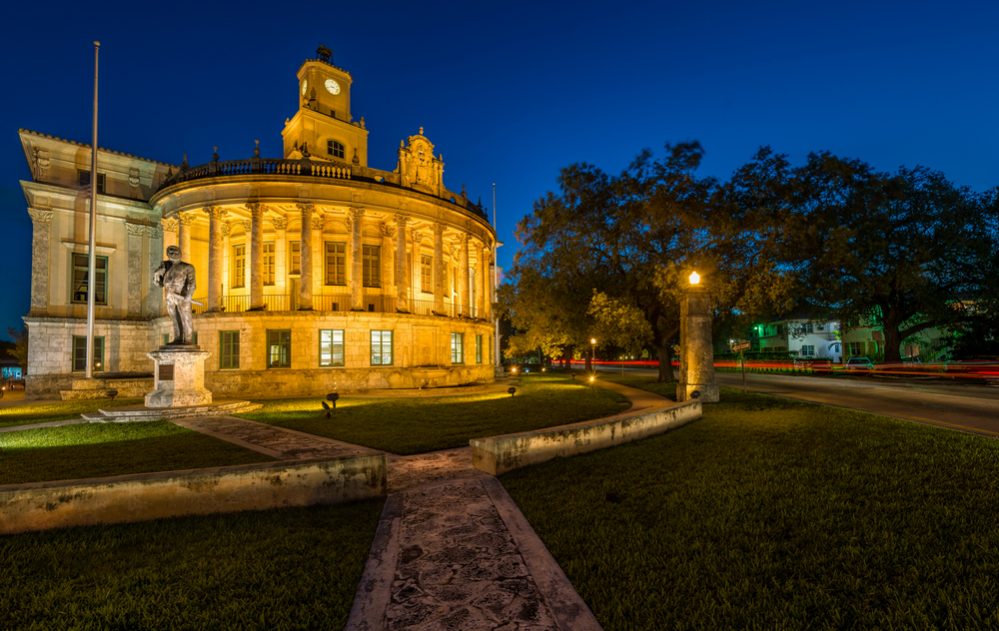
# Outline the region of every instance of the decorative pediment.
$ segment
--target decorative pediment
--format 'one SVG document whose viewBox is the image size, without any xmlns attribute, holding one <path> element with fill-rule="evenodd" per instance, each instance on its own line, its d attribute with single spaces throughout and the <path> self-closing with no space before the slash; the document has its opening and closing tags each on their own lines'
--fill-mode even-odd
<svg viewBox="0 0 999 631">
<path fill-rule="evenodd" d="M 442 195 L 444 190 L 443 178 L 444 164 L 442 156 L 434 157 L 434 145 L 424 136 L 422 126 L 417 135 L 409 136 L 408 143 L 400 143 L 398 165 L 396 169 L 400 176 L 400 181 L 403 186 L 418 189 L 438 196 Z"/>
</svg>

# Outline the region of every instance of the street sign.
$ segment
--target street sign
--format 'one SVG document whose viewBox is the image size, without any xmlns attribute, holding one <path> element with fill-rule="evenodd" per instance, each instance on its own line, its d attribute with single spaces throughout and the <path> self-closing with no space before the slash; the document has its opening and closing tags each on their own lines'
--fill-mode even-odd
<svg viewBox="0 0 999 631">
<path fill-rule="evenodd" d="M 740 341 L 735 343 L 731 346 L 732 352 L 739 352 L 743 351 L 750 350 L 752 344 L 748 341 Z"/>
</svg>

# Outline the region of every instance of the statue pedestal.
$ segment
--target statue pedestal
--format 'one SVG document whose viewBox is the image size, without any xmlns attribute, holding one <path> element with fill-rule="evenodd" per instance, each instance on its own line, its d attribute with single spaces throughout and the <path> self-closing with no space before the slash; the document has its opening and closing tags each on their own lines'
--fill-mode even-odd
<svg viewBox="0 0 999 631">
<path fill-rule="evenodd" d="M 210 353 L 191 344 L 181 346 L 163 346 L 147 355 L 155 361 L 154 378 L 154 391 L 145 394 L 145 406 L 149 408 L 162 408 L 185 407 L 209 404 L 213 401 L 212 393 L 204 387 L 204 364 Z"/>
</svg>

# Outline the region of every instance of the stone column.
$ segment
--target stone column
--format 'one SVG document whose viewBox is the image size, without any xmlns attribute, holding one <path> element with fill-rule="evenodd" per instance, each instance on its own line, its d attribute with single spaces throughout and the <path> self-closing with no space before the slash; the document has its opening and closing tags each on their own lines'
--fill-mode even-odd
<svg viewBox="0 0 999 631">
<path fill-rule="evenodd" d="M 145 255 L 145 268 L 142 279 L 143 297 L 142 316 L 147 317 L 155 317 L 162 314 L 163 293 L 160 287 L 156 286 L 152 279 L 155 271 L 164 259 L 161 253 L 165 252 L 164 237 L 164 232 L 162 228 L 148 227 L 149 239 L 148 245 Z M 176 245 L 176 220 L 174 220 L 174 234 L 171 245 Z"/>
<path fill-rule="evenodd" d="M 396 229 L 395 268 L 396 296 L 396 310 L 410 312 L 412 308 L 410 301 L 410 275 L 407 266 L 408 261 L 406 253 L 406 225 L 409 218 L 404 215 L 395 215 Z"/>
<path fill-rule="evenodd" d="M 719 389 L 715 379 L 713 360 L 711 303 L 710 293 L 704 285 L 692 282 L 683 294 L 680 303 L 681 344 L 680 357 L 680 373 L 677 389 L 677 400 L 681 402 L 696 399 L 706 402 L 717 402 L 719 398 Z"/>
<path fill-rule="evenodd" d="M 209 218 L 209 244 L 208 295 L 206 309 L 211 312 L 219 311 L 221 305 L 222 261 L 222 233 L 223 219 L 226 213 L 224 209 L 213 206 L 209 206 L 204 209 Z M 189 231 L 185 231 L 182 226 L 181 233 L 182 242 L 185 238 L 189 244 L 190 238 Z M 182 244 L 182 256 L 185 260 L 189 260 L 189 255 Z M 180 225 L 184 226 L 184 220 L 182 216 Z"/>
<path fill-rule="evenodd" d="M 348 223 L 350 231 L 350 243 L 349 247 L 351 260 L 350 261 L 351 278 L 349 282 L 351 289 L 351 310 L 365 310 L 364 299 L 362 245 L 362 218 L 365 210 L 358 208 L 354 208 L 349 210 Z"/>
<path fill-rule="evenodd" d="M 458 290 L 460 305 L 459 313 L 464 316 L 469 317 L 473 314 L 470 303 L 471 295 L 469 270 L 470 272 L 470 248 L 469 235 L 466 231 L 462 236 L 460 244 L 460 262 L 461 268 L 459 276 L 460 280 L 460 285 Z"/>
<path fill-rule="evenodd" d="M 299 294 L 299 310 L 312 310 L 312 215 L 314 208 L 313 203 L 299 203 L 298 207 L 301 213 L 301 229 L 300 248 L 301 268 Z"/>
<path fill-rule="evenodd" d="M 143 274 L 146 270 L 142 263 L 142 252 L 143 238 L 147 233 L 148 227 L 144 225 L 126 223 L 127 243 L 127 318 L 140 317 L 142 309 L 142 296 Z"/>
<path fill-rule="evenodd" d="M 178 213 L 178 240 L 177 244 L 181 249 L 182 261 L 192 262 L 191 239 L 191 228 L 196 216 L 192 213 Z"/>
<path fill-rule="evenodd" d="M 324 283 L 325 248 L 323 243 L 324 239 L 323 231 L 325 222 L 325 214 L 322 212 L 316 212 L 312 218 L 312 239 L 311 243 L 312 261 L 312 277 L 313 295 L 320 294 Z M 321 306 L 319 310 L 327 310 L 331 307 L 326 303 Z"/>
<path fill-rule="evenodd" d="M 392 245 L 393 229 L 388 223 L 382 222 L 380 226 L 381 241 L 380 248 L 380 276 L 381 311 L 394 311 L 395 307 L 391 299 L 391 294 L 396 283 L 394 271 L 393 256 L 394 251 Z"/>
<path fill-rule="evenodd" d="M 175 217 L 161 219 L 160 225 L 163 231 L 163 254 L 163 258 L 165 258 L 165 249 L 172 245 L 180 247 L 179 237 L 178 233 L 179 229 L 179 220 Z M 154 251 L 153 258 L 161 257 L 161 253 Z M 182 256 L 187 257 L 188 253 L 182 251 Z"/>
<path fill-rule="evenodd" d="M 262 218 L 263 210 L 259 202 L 246 205 L 251 214 L 250 227 L 250 249 L 249 256 L 250 278 L 250 299 L 249 306 L 250 310 L 260 310 L 264 308 L 263 290 L 262 251 L 263 242 L 262 235 L 263 222 Z"/>
<path fill-rule="evenodd" d="M 477 242 L 477 270 L 475 282 L 476 284 L 476 317 L 480 318 L 484 318 L 486 313 L 485 305 L 489 299 L 487 296 L 488 276 L 489 264 L 486 258 L 487 254 L 487 250 L 481 242 Z"/>
<path fill-rule="evenodd" d="M 223 309 L 229 308 L 233 305 L 226 305 L 226 299 L 231 293 L 232 265 L 233 267 L 231 242 L 230 238 L 232 226 L 227 222 L 222 222 L 220 226 L 222 244 L 221 245 L 222 272 L 220 278 L 220 294 Z M 245 286 L 245 271 L 243 285 Z"/>
<path fill-rule="evenodd" d="M 443 238 L 444 226 L 440 223 L 435 223 L 433 227 L 434 231 L 434 259 L 433 263 L 434 311 L 438 313 L 444 313 L 444 295 L 445 291 Z"/>
<path fill-rule="evenodd" d="M 271 221 L 275 231 L 275 283 L 277 294 L 285 296 L 288 302 L 284 303 L 281 310 L 290 310 L 290 302 L 288 276 L 287 236 L 286 232 L 288 220 L 282 216 L 272 216 Z"/>
<path fill-rule="evenodd" d="M 49 303 L 50 251 L 49 246 L 53 211 L 30 208 L 28 210 L 33 224 L 31 274 L 31 291 L 30 310 L 32 314 L 45 311 Z"/>
</svg>

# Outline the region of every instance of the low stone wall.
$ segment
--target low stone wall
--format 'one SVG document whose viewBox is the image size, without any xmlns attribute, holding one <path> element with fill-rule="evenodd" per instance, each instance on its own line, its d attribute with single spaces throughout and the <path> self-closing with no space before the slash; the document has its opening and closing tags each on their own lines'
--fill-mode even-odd
<svg viewBox="0 0 999 631">
<path fill-rule="evenodd" d="M 648 412 L 583 422 L 551 429 L 545 429 L 470 440 L 474 467 L 491 474 L 495 475 L 555 458 L 576 455 L 636 440 L 664 432 L 683 425 L 702 416 L 702 403 L 695 400 Z"/>
<path fill-rule="evenodd" d="M 186 515 L 217 513 L 336 503 L 385 495 L 387 491 L 387 465 L 384 453 L 317 461 L 268 463 L 159 473 L 137 474 L 103 478 L 0 486 L 0 534 L 4 534 L 73 526 L 133 522 Z"/>
</svg>

